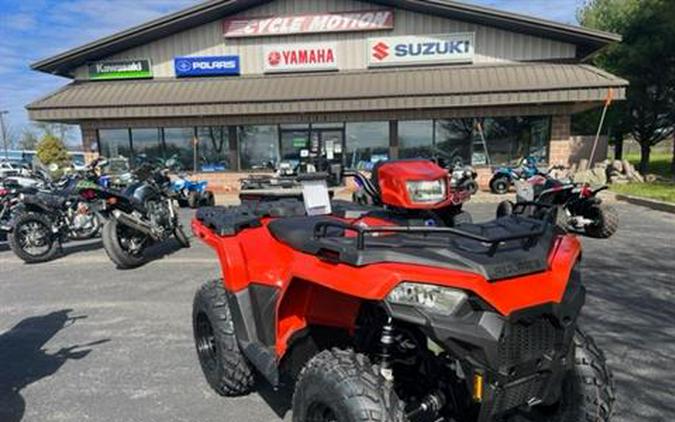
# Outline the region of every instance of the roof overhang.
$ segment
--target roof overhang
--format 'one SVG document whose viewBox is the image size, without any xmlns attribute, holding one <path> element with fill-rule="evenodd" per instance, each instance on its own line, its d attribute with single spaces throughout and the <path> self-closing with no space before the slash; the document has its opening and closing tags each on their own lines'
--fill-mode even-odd
<svg viewBox="0 0 675 422">
<path fill-rule="evenodd" d="M 445 109 L 474 107 L 496 107 L 541 104 L 556 104 L 603 101 L 611 88 L 615 99 L 624 99 L 627 81 L 588 65 L 573 64 L 526 63 L 509 65 L 409 68 L 405 69 L 228 78 L 145 80 L 105 82 L 76 82 L 28 106 L 30 118 L 39 121 L 72 121 L 185 117 L 275 115 L 389 111 L 396 110 Z"/>
<path fill-rule="evenodd" d="M 197 26 L 202 25 L 268 2 L 273 0 L 211 0 L 169 15 L 92 42 L 31 64 L 32 69 L 61 76 L 70 77 L 75 68 L 89 61 L 100 60 L 112 55 Z M 577 54 L 580 59 L 611 43 L 622 40 L 619 35 L 497 10 L 490 8 L 466 4 L 451 0 L 367 0 L 372 3 L 440 16 L 571 43 L 577 45 Z"/>
</svg>

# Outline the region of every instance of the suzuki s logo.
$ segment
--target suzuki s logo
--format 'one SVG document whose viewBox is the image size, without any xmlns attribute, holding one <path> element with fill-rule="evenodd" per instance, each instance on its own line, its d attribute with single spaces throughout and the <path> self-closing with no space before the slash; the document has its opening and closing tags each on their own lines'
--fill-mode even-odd
<svg viewBox="0 0 675 422">
<path fill-rule="evenodd" d="M 273 51 L 269 53 L 268 58 L 268 63 L 272 66 L 276 66 L 280 64 L 281 60 L 281 54 L 277 51 Z"/>
<path fill-rule="evenodd" d="M 373 50 L 372 54 L 374 58 L 378 60 L 382 60 L 389 56 L 389 45 L 383 42 L 379 42 L 373 46 L 372 49 Z"/>
</svg>

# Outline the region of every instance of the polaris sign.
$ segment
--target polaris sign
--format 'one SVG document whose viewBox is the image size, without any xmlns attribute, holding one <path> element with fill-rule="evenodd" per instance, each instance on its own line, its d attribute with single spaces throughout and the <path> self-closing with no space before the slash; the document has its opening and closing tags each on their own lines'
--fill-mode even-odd
<svg viewBox="0 0 675 422">
<path fill-rule="evenodd" d="M 475 33 L 456 33 L 441 35 L 385 37 L 374 38 L 368 39 L 368 63 L 369 67 L 425 64 L 454 63 L 473 63 Z"/>
<path fill-rule="evenodd" d="M 174 61 L 175 72 L 177 77 L 203 76 L 240 75 L 240 61 L 239 56 L 211 56 L 209 57 L 176 57 Z"/>
</svg>

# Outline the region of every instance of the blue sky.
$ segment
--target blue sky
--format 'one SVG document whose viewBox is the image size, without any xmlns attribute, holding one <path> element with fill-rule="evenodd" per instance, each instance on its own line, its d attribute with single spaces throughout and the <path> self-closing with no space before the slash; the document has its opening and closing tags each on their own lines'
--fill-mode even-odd
<svg viewBox="0 0 675 422">
<path fill-rule="evenodd" d="M 67 83 L 66 79 L 31 71 L 28 65 L 35 61 L 182 8 L 195 4 L 199 0 L 0 0 L 0 110 L 9 110 L 7 118 L 12 135 L 18 137 L 29 126 L 25 105 Z M 583 0 L 464 0 L 468 2 L 554 20 L 566 23 L 575 23 L 575 12 Z M 73 134 L 73 141 L 78 141 L 78 134 Z"/>
</svg>

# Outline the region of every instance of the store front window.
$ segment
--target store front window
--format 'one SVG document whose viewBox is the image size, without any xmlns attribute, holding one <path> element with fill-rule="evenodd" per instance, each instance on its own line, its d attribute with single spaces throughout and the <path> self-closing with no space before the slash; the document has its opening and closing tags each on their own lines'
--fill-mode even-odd
<svg viewBox="0 0 675 422">
<path fill-rule="evenodd" d="M 136 166 L 146 163 L 154 165 L 162 164 L 164 159 L 161 138 L 161 131 L 157 128 L 142 128 L 140 129 L 131 129 L 131 136 L 134 154 L 134 161 Z"/>
<path fill-rule="evenodd" d="M 100 154 L 107 158 L 116 158 L 121 157 L 131 160 L 131 147 L 129 134 L 129 130 L 125 128 L 126 129 L 101 129 L 98 131 Z"/>
<path fill-rule="evenodd" d="M 294 168 L 300 163 L 301 155 L 308 152 L 310 135 L 309 127 L 308 124 L 306 128 L 300 127 L 293 127 L 281 126 L 280 144 L 281 150 L 281 160 L 290 163 L 291 167 Z"/>
<path fill-rule="evenodd" d="M 437 154 L 446 161 L 455 165 L 462 165 L 471 163 L 471 148 L 474 135 L 474 118 L 464 118 L 458 119 L 436 120 L 435 124 L 435 129 L 436 133 L 435 137 Z"/>
<path fill-rule="evenodd" d="M 194 154 L 193 145 L 195 137 L 195 129 L 191 127 L 189 128 L 166 128 L 163 130 L 164 134 L 164 144 L 165 148 L 164 155 L 164 160 L 172 160 L 180 171 L 188 171 L 193 169 Z"/>
<path fill-rule="evenodd" d="M 366 122 L 346 123 L 346 158 L 345 162 L 348 167 L 363 170 L 370 170 L 377 161 L 389 160 L 389 122 L 385 121 L 378 122 Z"/>
<path fill-rule="evenodd" d="M 229 131 L 227 126 L 210 126 L 206 127 L 197 127 L 198 149 L 198 166 L 197 171 L 206 172 L 213 172 L 226 171 L 232 168 L 229 155 Z"/>
<path fill-rule="evenodd" d="M 478 128 L 483 130 L 478 132 L 480 142 L 473 141 L 473 161 L 483 161 L 481 157 L 485 154 L 489 158 L 489 162 L 494 165 L 515 165 L 521 159 L 528 156 L 534 156 L 541 162 L 546 162 L 548 155 L 548 147 L 550 139 L 550 117 L 503 117 L 482 119 Z M 485 146 L 481 145 L 484 139 Z M 477 162 L 474 164 L 486 164 Z M 487 153 L 483 152 L 487 148 Z"/>
<path fill-rule="evenodd" d="M 404 159 L 409 158 L 432 158 L 435 156 L 433 147 L 434 135 L 434 124 L 432 120 L 423 120 L 419 121 L 398 121 L 399 152 L 399 157 Z"/>
<path fill-rule="evenodd" d="M 278 146 L 279 142 L 278 127 L 274 125 L 266 126 L 239 126 L 238 130 L 240 159 L 240 168 L 243 170 L 266 170 L 273 169 L 279 160 L 279 150 Z"/>
</svg>

